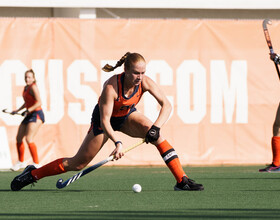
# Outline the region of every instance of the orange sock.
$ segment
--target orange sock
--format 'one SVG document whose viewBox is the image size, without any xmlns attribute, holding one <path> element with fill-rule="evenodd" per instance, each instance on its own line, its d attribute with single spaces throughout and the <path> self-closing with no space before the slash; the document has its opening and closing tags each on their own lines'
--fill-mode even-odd
<svg viewBox="0 0 280 220">
<path fill-rule="evenodd" d="M 17 143 L 17 147 L 18 157 L 19 161 L 22 162 L 24 161 L 24 150 L 25 150 L 23 142 L 19 143 Z"/>
<path fill-rule="evenodd" d="M 272 139 L 272 144 L 273 160 L 273 164 L 276 166 L 280 166 L 280 137 L 278 136 L 273 136 Z"/>
<path fill-rule="evenodd" d="M 177 182 L 181 182 L 183 177 L 183 176 L 187 176 L 182 168 L 182 167 L 177 154 L 170 144 L 165 140 L 158 145 L 157 148 L 161 155 L 163 159 L 174 176 L 176 178 Z"/>
<path fill-rule="evenodd" d="M 37 148 L 35 144 L 36 143 L 30 143 L 28 144 L 31 155 L 33 159 L 33 161 L 34 163 L 39 164 L 39 161 L 37 152 Z"/>
<path fill-rule="evenodd" d="M 32 170 L 31 173 L 33 177 L 37 180 L 38 180 L 44 177 L 49 176 L 57 175 L 62 173 L 66 172 L 63 165 L 63 159 L 65 158 L 60 158 L 45 165 L 40 168 Z"/>
</svg>

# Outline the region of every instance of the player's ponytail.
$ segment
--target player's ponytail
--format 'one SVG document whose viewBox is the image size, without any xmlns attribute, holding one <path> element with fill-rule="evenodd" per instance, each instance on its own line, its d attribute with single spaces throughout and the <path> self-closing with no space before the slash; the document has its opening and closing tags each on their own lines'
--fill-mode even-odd
<svg viewBox="0 0 280 220">
<path fill-rule="evenodd" d="M 123 56 L 122 57 L 119 61 L 118 61 L 114 67 L 108 64 L 105 65 L 102 69 L 102 70 L 106 72 L 110 72 L 117 68 L 118 67 L 119 67 L 124 63 L 126 59 L 130 54 L 130 52 L 128 52 Z"/>
</svg>

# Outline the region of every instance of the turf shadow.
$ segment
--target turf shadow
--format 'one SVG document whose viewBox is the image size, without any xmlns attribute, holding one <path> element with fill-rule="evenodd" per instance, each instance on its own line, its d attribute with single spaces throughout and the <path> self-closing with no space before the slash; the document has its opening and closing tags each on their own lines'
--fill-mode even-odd
<svg viewBox="0 0 280 220">
<path fill-rule="evenodd" d="M 58 211 L 54 213 L 38 213 L 34 214 L 18 213 L 0 213 L 0 218 L 4 218 L 27 219 L 34 219 L 38 218 L 45 219 L 105 219 L 116 219 L 114 220 L 123 219 L 185 219 L 250 219 L 265 219 L 278 218 L 280 214 L 280 209 L 238 209 L 214 208 L 204 209 L 198 208 L 200 209 L 191 209 L 171 211 L 165 210 L 166 211 L 159 210 L 155 211 L 149 210 L 138 210 L 100 211 Z"/>
</svg>

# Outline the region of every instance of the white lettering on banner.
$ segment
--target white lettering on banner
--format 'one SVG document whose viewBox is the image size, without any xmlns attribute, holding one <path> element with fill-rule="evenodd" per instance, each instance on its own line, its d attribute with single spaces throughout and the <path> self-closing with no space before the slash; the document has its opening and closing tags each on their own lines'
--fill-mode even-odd
<svg viewBox="0 0 280 220">
<path fill-rule="evenodd" d="M 201 63 L 197 60 L 186 60 L 178 67 L 176 76 L 177 78 L 176 83 L 177 87 L 176 93 L 177 97 L 178 115 L 184 123 L 189 124 L 196 124 L 200 122 L 206 114 L 206 70 Z M 190 92 L 191 84 L 191 78 L 193 78 L 193 103 L 191 103 L 191 90 Z"/>
<path fill-rule="evenodd" d="M 160 76 L 160 80 L 159 85 L 164 86 L 172 86 L 173 84 L 173 73 L 172 69 L 166 61 L 162 60 L 153 60 L 148 63 L 146 67 L 147 73 L 146 73 L 150 78 L 156 82 L 156 78 L 157 74 Z M 149 93 L 145 93 L 143 97 L 144 99 L 144 113 L 150 120 L 154 122 L 158 116 L 159 112 L 159 105 L 153 96 L 152 97 Z M 173 115 L 173 112 L 174 100 L 172 96 L 167 96 L 168 99 L 172 106 L 172 111 L 169 118 Z"/>
<path fill-rule="evenodd" d="M 176 72 L 176 83 L 173 82 L 173 70 L 165 60 L 152 60 L 147 65 L 147 74 L 156 82 L 159 75 L 159 86 L 176 86 L 176 94 L 177 114 L 184 124 L 198 124 L 205 117 L 207 109 L 207 91 L 206 68 L 197 60 L 184 60 L 178 68 Z M 235 109 L 235 123 L 248 123 L 248 102 L 247 79 L 247 62 L 244 60 L 232 61 L 230 74 L 227 73 L 225 61 L 221 60 L 212 60 L 210 63 L 210 91 L 211 123 L 222 123 L 224 117 L 227 123 L 232 123 Z M 92 110 L 98 99 L 99 91 L 86 85 L 82 85 L 81 76 L 83 73 L 85 82 L 96 82 L 101 81 L 102 84 L 111 76 L 117 72 L 117 70 L 111 73 L 102 72 L 99 80 L 96 68 L 87 60 L 76 60 L 67 68 L 67 89 L 77 100 L 80 99 L 84 101 L 84 109 L 79 101 L 68 103 L 68 114 L 76 124 L 89 124 Z M 35 72 L 44 110 L 46 117 L 46 123 L 51 124 L 56 124 L 64 117 L 64 101 L 63 60 L 48 60 L 48 84 L 46 84 L 45 69 L 45 60 L 32 60 L 32 67 Z M 25 86 L 24 73 L 28 68 L 19 60 L 5 60 L 2 64 L 0 70 L 1 79 L 0 82 L 0 97 L 2 109 L 6 108 L 10 110 L 14 110 L 13 101 L 12 74 L 15 74 L 15 86 Z M 159 111 L 159 106 L 156 101 L 150 94 L 144 95 L 144 114 L 153 121 L 157 118 Z M 23 118 L 19 116 L 10 117 L 6 114 L 0 114 L 1 119 L 8 125 L 18 125 Z M 23 103 L 22 95 L 16 98 L 16 108 L 20 107 Z M 173 107 L 174 105 L 174 96 L 167 96 Z M 105 65 L 109 61 L 102 60 L 100 64 Z M 117 61 L 112 61 L 114 66 Z M 119 72 L 123 72 L 119 68 Z"/>
<path fill-rule="evenodd" d="M 1 142 L 0 149 L 0 169 L 10 169 L 12 166 L 12 162 L 11 158 L 9 145 L 8 142 L 7 133 L 5 127 L 0 127 L 0 138 Z"/>
<path fill-rule="evenodd" d="M 87 82 L 97 82 L 98 78 L 97 75 L 97 71 L 95 67 L 87 60 L 75 60 L 69 67 L 67 71 L 67 87 L 71 94 L 78 99 L 83 99 L 85 108 L 83 111 L 80 103 L 74 103 L 70 102 L 68 105 L 68 114 L 76 124 L 89 124 L 92 112 L 94 106 L 97 102 L 98 97 L 95 91 L 93 91 L 90 87 L 85 85 L 81 85 L 81 74 L 84 74 L 84 80 Z"/>
<path fill-rule="evenodd" d="M 41 102 L 42 100 L 42 106 L 45 116 L 46 124 L 55 124 L 59 122 L 63 118 L 64 114 L 64 95 L 63 72 L 63 64 L 62 60 L 48 60 L 48 81 L 49 89 L 46 89 L 45 74 L 45 60 L 32 60 L 32 68 L 34 71 L 36 76 L 38 88 L 40 92 Z M 47 103 L 48 98 L 49 100 L 49 107 Z"/>
<path fill-rule="evenodd" d="M 222 123 L 223 119 L 223 105 L 225 109 L 225 115 L 226 123 L 232 123 L 233 114 L 235 105 L 236 105 L 236 123 L 248 123 L 248 104 L 247 81 L 247 65 L 246 61 L 233 61 L 231 66 L 230 85 L 229 85 L 226 68 L 225 62 L 222 60 L 217 60 L 215 61 L 211 61 L 211 68 L 210 66 L 211 78 L 211 123 Z"/>
<path fill-rule="evenodd" d="M 27 67 L 19 60 L 6 60 L 2 63 L 0 71 L 1 69 L 0 91 L 1 109 L 7 108 L 10 111 L 16 108 L 18 108 L 23 104 L 23 100 L 22 97 L 17 97 L 16 100 L 16 106 L 13 106 L 13 102 L 12 98 L 13 98 L 12 78 L 12 74 L 16 75 L 15 76 L 15 85 L 18 86 L 24 86 L 25 84 L 24 77 L 24 73 L 27 69 Z M 6 124 L 9 125 L 18 125 L 22 119 L 22 117 L 21 116 L 17 116 L 11 117 L 10 115 L 6 114 L 2 114 L 1 117 Z"/>
</svg>

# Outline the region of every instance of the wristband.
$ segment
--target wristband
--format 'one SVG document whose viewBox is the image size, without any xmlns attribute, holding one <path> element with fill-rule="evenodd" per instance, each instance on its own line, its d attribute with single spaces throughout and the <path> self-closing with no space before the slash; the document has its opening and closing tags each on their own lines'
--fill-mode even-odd
<svg viewBox="0 0 280 220">
<path fill-rule="evenodd" d="M 122 145 L 122 142 L 121 141 L 117 141 L 116 140 L 115 145 L 117 148 L 117 144 L 121 143 Z"/>
</svg>

